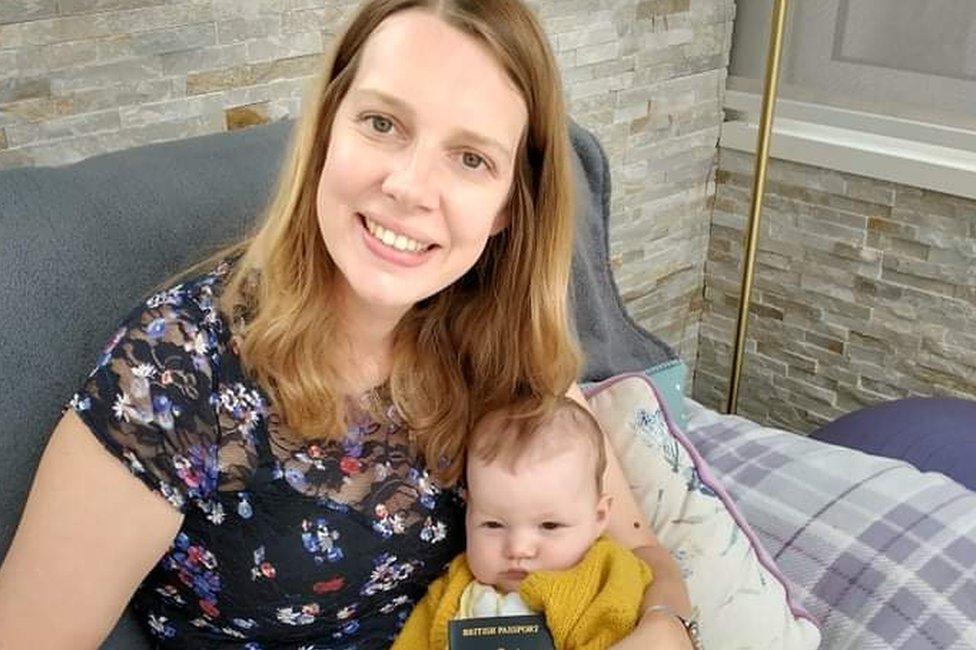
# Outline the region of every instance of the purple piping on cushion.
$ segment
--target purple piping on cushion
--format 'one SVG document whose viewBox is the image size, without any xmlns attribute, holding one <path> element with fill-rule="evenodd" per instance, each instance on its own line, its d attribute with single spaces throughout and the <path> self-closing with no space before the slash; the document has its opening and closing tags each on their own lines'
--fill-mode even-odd
<svg viewBox="0 0 976 650">
<path fill-rule="evenodd" d="M 783 586 L 789 608 L 794 617 L 806 618 L 819 629 L 820 624 L 796 599 L 790 587 L 789 581 L 778 567 L 746 520 L 738 510 L 729 494 L 712 472 L 710 467 L 690 441 L 675 423 L 661 395 L 650 379 L 642 372 L 631 372 L 614 376 L 596 384 L 588 386 L 583 392 L 587 399 L 599 392 L 621 381 L 634 377 L 643 380 L 653 392 L 670 430 L 692 459 L 701 480 L 719 496 L 737 524 L 749 540 L 760 562 Z"/>
</svg>

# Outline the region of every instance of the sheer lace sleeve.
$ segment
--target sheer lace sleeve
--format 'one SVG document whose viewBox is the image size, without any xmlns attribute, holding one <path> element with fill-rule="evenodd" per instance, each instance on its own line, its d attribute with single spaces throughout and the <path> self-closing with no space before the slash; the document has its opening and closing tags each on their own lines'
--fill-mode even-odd
<svg viewBox="0 0 976 650">
<path fill-rule="evenodd" d="M 218 427 L 212 402 L 215 338 L 209 330 L 203 310 L 186 289 L 179 286 L 153 296 L 129 315 L 104 348 L 96 366 L 70 404 L 108 451 L 125 463 L 133 474 L 183 513 L 188 502 L 208 503 L 215 495 L 218 482 Z"/>
</svg>

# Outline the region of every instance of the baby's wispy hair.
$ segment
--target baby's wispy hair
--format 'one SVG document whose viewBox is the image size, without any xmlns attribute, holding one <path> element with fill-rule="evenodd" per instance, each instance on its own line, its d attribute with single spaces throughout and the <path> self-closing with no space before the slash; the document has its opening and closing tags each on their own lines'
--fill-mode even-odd
<svg viewBox="0 0 976 650">
<path fill-rule="evenodd" d="M 604 478 L 607 462 L 604 435 L 597 420 L 587 408 L 568 396 L 560 396 L 540 410 L 538 404 L 526 405 L 514 404 L 490 411 L 475 424 L 468 438 L 467 450 L 469 455 L 484 463 L 493 463 L 499 460 L 512 468 L 539 442 L 552 436 L 560 436 L 560 440 L 569 441 L 573 435 L 577 440 L 581 437 L 593 450 L 595 479 L 598 494 L 602 494 Z"/>
</svg>

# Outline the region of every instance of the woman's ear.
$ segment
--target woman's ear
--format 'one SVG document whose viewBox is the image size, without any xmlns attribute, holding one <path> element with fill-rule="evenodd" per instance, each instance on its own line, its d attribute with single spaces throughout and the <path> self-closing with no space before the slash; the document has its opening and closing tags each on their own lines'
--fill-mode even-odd
<svg viewBox="0 0 976 650">
<path fill-rule="evenodd" d="M 507 205 L 498 212 L 491 226 L 490 235 L 492 236 L 496 235 L 509 226 L 510 217 L 509 208 Z"/>
</svg>

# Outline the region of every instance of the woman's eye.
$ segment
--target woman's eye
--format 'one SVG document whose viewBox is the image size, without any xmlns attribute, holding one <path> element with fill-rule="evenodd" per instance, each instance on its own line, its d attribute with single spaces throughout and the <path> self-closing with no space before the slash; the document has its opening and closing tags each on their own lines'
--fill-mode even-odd
<svg viewBox="0 0 976 650">
<path fill-rule="evenodd" d="M 495 521 L 486 521 L 481 524 L 482 527 L 490 529 L 498 529 L 502 528 L 502 523 Z"/>
<path fill-rule="evenodd" d="M 487 161 L 481 156 L 472 152 L 465 152 L 462 156 L 462 162 L 464 166 L 470 169 L 475 170 L 483 165 L 487 168 Z"/>
<path fill-rule="evenodd" d="M 551 531 L 556 530 L 562 527 L 562 524 L 558 522 L 544 522 L 540 525 L 544 530 Z"/>
<path fill-rule="evenodd" d="M 394 123 L 388 118 L 378 115 L 368 116 L 368 118 L 374 131 L 384 134 L 388 133 L 393 129 Z"/>
</svg>

